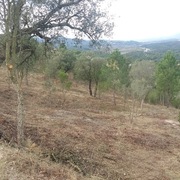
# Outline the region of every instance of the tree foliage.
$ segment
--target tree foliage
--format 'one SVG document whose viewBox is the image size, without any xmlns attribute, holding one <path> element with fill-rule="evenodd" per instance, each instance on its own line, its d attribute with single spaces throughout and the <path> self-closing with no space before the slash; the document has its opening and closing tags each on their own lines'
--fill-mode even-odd
<svg viewBox="0 0 180 180">
<path fill-rule="evenodd" d="M 75 72 L 75 77 L 84 81 L 87 81 L 89 86 L 89 94 L 96 97 L 99 83 L 101 79 L 101 71 L 103 66 L 105 62 L 105 61 L 103 58 L 97 57 L 92 53 L 86 53 L 86 52 L 81 54 L 75 65 L 74 74 Z M 94 94 L 93 91 L 93 84 L 94 86 Z"/>
<path fill-rule="evenodd" d="M 178 65 L 178 62 L 174 56 L 171 52 L 168 52 L 160 62 L 159 62 L 156 73 L 156 85 L 159 92 L 163 94 L 164 98 L 165 98 L 164 101 L 166 101 L 166 105 L 169 106 L 170 103 L 175 95 L 179 90 L 180 69 Z"/>
<path fill-rule="evenodd" d="M 70 50 L 64 48 L 60 48 L 53 53 L 51 53 L 51 58 L 47 60 L 45 72 L 47 77 L 48 76 L 50 78 L 56 78 L 59 71 L 60 70 L 66 72 L 64 73 L 71 72 L 73 70 L 75 62 L 76 62 L 76 56 L 74 52 Z"/>
<path fill-rule="evenodd" d="M 138 61 L 134 62 L 131 66 L 130 74 L 131 82 L 131 86 L 132 90 L 137 97 L 141 99 L 141 98 L 145 98 L 145 97 L 150 90 L 154 87 L 155 69 L 155 62 L 151 61 L 147 61 L 145 60 L 143 61 Z"/>
<path fill-rule="evenodd" d="M 152 88 L 154 87 L 155 69 L 155 62 L 151 61 L 147 61 L 145 60 L 143 61 L 135 61 L 131 66 L 130 74 L 131 84 L 131 89 L 133 97 L 139 100 L 141 100 L 141 108 L 142 110 L 144 100 L 147 95 Z"/>
<path fill-rule="evenodd" d="M 109 58 L 108 59 L 108 63 L 113 64 L 111 63 L 115 63 L 119 71 L 119 75 L 118 79 L 120 79 L 120 82 L 121 86 L 128 86 L 129 82 L 129 64 L 127 60 L 121 53 L 119 50 L 116 50 L 111 53 Z"/>
<path fill-rule="evenodd" d="M 62 106 L 65 102 L 66 100 L 66 94 L 69 89 L 70 91 L 71 85 L 72 87 L 72 82 L 70 81 L 67 73 L 62 70 L 61 69 L 58 73 L 58 77 L 60 81 L 61 86 L 63 95 L 62 100 Z"/>
<path fill-rule="evenodd" d="M 128 86 L 129 82 L 129 66 L 126 58 L 122 55 L 121 54 L 119 50 L 116 50 L 112 52 L 107 59 L 107 61 L 106 65 L 103 70 L 103 74 L 104 78 L 103 77 L 105 84 L 104 82 L 105 87 L 112 90 L 113 94 L 113 99 L 114 105 L 116 105 L 116 101 L 115 94 L 123 88 L 125 89 Z"/>
<path fill-rule="evenodd" d="M 16 18 L 19 22 L 18 24 L 20 31 L 19 33 L 24 34 L 35 35 L 48 40 L 48 36 L 57 35 L 66 35 L 68 30 L 72 29 L 77 37 L 81 36 L 84 34 L 90 38 L 94 40 L 99 39 L 103 35 L 108 35 L 111 31 L 113 24 L 109 22 L 109 18 L 108 18 L 106 13 L 101 10 L 100 6 L 103 1 L 95 0 L 34 0 L 1 0 L 0 3 L 1 14 L 0 12 L 2 28 L 5 32 L 5 25 L 7 18 L 11 19 L 12 26 L 15 26 L 13 19 Z M 20 13 L 18 17 L 12 17 L 17 11 Z M 13 11 L 9 11 L 10 8 Z M 8 15 L 9 12 L 10 18 Z"/>
</svg>

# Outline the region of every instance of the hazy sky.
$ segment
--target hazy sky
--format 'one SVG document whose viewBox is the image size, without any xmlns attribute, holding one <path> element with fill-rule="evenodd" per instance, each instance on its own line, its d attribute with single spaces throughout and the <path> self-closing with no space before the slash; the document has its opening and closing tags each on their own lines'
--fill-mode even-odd
<svg viewBox="0 0 180 180">
<path fill-rule="evenodd" d="M 112 5 L 109 10 L 114 16 L 115 25 L 113 39 L 124 40 L 144 40 L 161 37 L 170 36 L 174 34 L 180 34 L 180 0 L 113 0 Z"/>
</svg>

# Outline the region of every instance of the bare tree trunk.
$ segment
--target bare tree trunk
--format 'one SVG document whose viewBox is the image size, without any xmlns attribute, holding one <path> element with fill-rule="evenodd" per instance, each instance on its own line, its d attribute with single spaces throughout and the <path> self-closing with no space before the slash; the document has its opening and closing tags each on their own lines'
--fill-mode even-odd
<svg viewBox="0 0 180 180">
<path fill-rule="evenodd" d="M 128 88 L 124 87 L 124 110 L 126 108 L 127 98 L 127 89 Z"/>
<path fill-rule="evenodd" d="M 168 109 L 170 105 L 170 98 L 171 100 L 170 95 L 170 93 L 168 91 L 166 97 L 167 101 L 166 106 Z"/>
<path fill-rule="evenodd" d="M 8 69 L 7 72 L 7 80 L 8 88 L 9 90 L 12 82 L 10 77 L 10 73 Z"/>
<path fill-rule="evenodd" d="M 24 111 L 23 96 L 23 92 L 20 85 L 19 84 L 15 84 L 17 95 L 18 106 L 17 109 L 17 141 L 19 148 L 23 146 L 24 142 L 24 123 L 25 115 Z"/>
<path fill-rule="evenodd" d="M 64 105 L 66 101 L 66 94 L 67 92 L 64 87 L 62 91 L 63 96 L 62 99 L 61 106 L 65 106 Z"/>
<path fill-rule="evenodd" d="M 132 124 L 135 118 L 137 117 L 138 109 L 137 101 L 134 95 L 133 94 L 132 104 L 132 108 L 130 108 L 130 123 Z"/>
<path fill-rule="evenodd" d="M 164 92 L 163 94 L 161 91 L 160 96 L 160 104 L 164 106 L 165 104 Z"/>
<path fill-rule="evenodd" d="M 143 109 L 144 99 L 144 97 L 141 101 L 141 105 L 140 109 L 141 107 L 141 113 Z"/>
<path fill-rule="evenodd" d="M 25 82 L 27 86 L 29 86 L 28 75 L 28 70 L 26 70 L 25 75 Z"/>
<path fill-rule="evenodd" d="M 130 122 L 133 123 L 135 111 L 135 98 L 133 98 L 132 107 L 133 108 L 129 111 L 131 111 L 130 114 Z"/>
<path fill-rule="evenodd" d="M 97 95 L 98 86 L 98 82 L 96 82 L 94 92 L 94 97 L 98 96 Z"/>
<path fill-rule="evenodd" d="M 93 95 L 92 88 L 92 81 L 93 80 L 89 79 L 89 92 L 91 97 Z"/>
<path fill-rule="evenodd" d="M 4 9 L 5 32 L 6 42 L 6 64 L 9 74 L 10 79 L 14 86 L 17 93 L 17 99 L 18 103 L 17 112 L 17 138 L 18 146 L 22 148 L 24 141 L 24 110 L 23 97 L 23 93 L 21 88 L 22 80 L 23 77 L 20 77 L 20 73 L 19 75 L 18 72 L 17 66 L 21 49 L 20 47 L 21 43 L 21 36 L 20 29 L 21 29 L 20 25 L 22 10 L 23 5 L 25 5 L 26 1 L 24 0 L 7 0 L 2 2 L 4 6 L 5 7 L 6 7 L 6 6 L 5 2 L 7 2 L 7 8 L 5 8 Z"/>
<path fill-rule="evenodd" d="M 115 88 L 115 84 L 113 87 L 113 103 L 115 107 L 116 105 L 116 99 Z"/>
<path fill-rule="evenodd" d="M 163 103 L 163 106 L 165 106 L 165 97 L 164 92 L 162 96 L 163 100 L 162 98 Z"/>
<path fill-rule="evenodd" d="M 10 36 L 11 38 L 10 27 L 10 21 L 11 17 L 10 12 L 11 6 L 10 2 L 8 2 L 7 17 L 6 21 L 5 22 L 5 29 L 6 33 L 5 31 L 6 45 L 5 60 L 8 74 L 8 78 L 7 78 L 9 90 L 10 88 L 11 78 L 10 80 L 11 75 L 9 67 L 11 64 L 10 60 L 11 48 L 11 43 Z"/>
</svg>

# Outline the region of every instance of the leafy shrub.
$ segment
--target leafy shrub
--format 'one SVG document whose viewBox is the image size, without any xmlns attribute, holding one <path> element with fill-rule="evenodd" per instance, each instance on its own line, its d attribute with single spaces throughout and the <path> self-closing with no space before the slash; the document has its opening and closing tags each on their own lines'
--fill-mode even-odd
<svg viewBox="0 0 180 180">
<path fill-rule="evenodd" d="M 58 73 L 58 76 L 60 80 L 60 82 L 62 86 L 63 90 L 69 90 L 71 87 L 72 83 L 73 82 L 69 81 L 68 76 L 69 75 L 62 70 L 61 69 Z"/>
<path fill-rule="evenodd" d="M 156 89 L 152 89 L 148 94 L 146 97 L 145 101 L 147 101 L 149 103 L 154 104 L 158 104 L 159 102 L 159 93 Z"/>
<path fill-rule="evenodd" d="M 58 59 L 56 58 L 54 58 L 50 61 L 52 62 L 50 62 L 46 65 L 45 74 L 47 77 L 51 78 L 55 78 L 57 74 L 58 68 L 59 62 L 58 64 Z"/>
<path fill-rule="evenodd" d="M 59 49 L 58 51 L 54 53 L 48 62 L 46 66 L 46 70 L 45 72 L 46 76 L 48 76 L 50 78 L 54 78 L 58 75 L 59 71 L 60 70 L 64 71 L 66 73 L 72 71 L 74 67 L 74 62 L 75 64 L 76 58 L 74 52 L 73 52 L 69 50 L 63 49 Z"/>
<path fill-rule="evenodd" d="M 180 96 L 179 95 L 175 97 L 174 98 L 172 101 L 172 105 L 176 108 L 180 108 Z"/>
</svg>

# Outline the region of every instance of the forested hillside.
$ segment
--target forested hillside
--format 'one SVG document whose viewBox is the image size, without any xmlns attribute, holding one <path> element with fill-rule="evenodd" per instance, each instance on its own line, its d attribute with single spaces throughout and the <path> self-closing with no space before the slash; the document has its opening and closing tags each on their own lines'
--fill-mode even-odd
<svg viewBox="0 0 180 180">
<path fill-rule="evenodd" d="M 173 52 L 173 53 L 177 60 L 180 60 L 180 41 L 175 39 L 170 40 L 172 39 L 161 41 L 144 42 L 130 41 L 117 41 L 119 40 L 109 41 L 111 40 L 106 41 L 102 40 L 97 43 L 93 44 L 91 41 L 87 40 L 78 41 L 78 40 L 69 39 L 57 38 L 57 39 L 53 41 L 54 44 L 57 48 L 60 43 L 61 43 L 65 45 L 70 49 L 85 51 L 89 50 L 90 51 L 95 51 L 97 50 L 106 52 L 110 52 L 114 49 L 119 49 L 123 55 L 124 54 L 129 59 L 133 61 L 136 60 L 149 60 L 160 61 L 163 57 L 166 52 L 169 51 Z"/>
<path fill-rule="evenodd" d="M 138 49 L 137 51 L 133 51 L 126 54 L 126 57 L 131 59 L 132 60 L 149 60 L 160 61 L 163 57 L 166 52 L 169 51 L 173 52 L 174 55 L 177 60 L 180 60 L 180 41 L 176 40 L 168 40 L 170 41 L 155 42 L 143 43 L 140 47 L 143 49 Z"/>
</svg>

